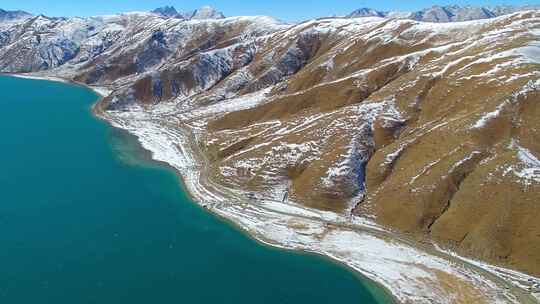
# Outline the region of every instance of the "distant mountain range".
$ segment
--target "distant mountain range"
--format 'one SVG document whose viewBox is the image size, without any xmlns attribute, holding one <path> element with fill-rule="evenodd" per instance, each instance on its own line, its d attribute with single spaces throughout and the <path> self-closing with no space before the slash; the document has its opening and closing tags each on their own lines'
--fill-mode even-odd
<svg viewBox="0 0 540 304">
<path fill-rule="evenodd" d="M 188 20 L 217 19 L 221 19 L 225 18 L 224 14 L 217 10 L 209 6 L 204 6 L 196 10 L 184 12 L 179 12 L 172 6 L 166 6 L 155 9 L 151 12 L 160 15 L 164 17 L 175 18 L 179 18 Z"/>
<path fill-rule="evenodd" d="M 507 5 L 479 7 L 480 6 L 467 6 L 449 5 L 447 6 L 434 6 L 417 11 L 412 12 L 402 11 L 381 11 L 370 8 L 360 8 L 345 16 L 347 18 L 370 17 L 395 18 L 409 19 L 428 22 L 454 22 L 474 20 L 487 19 L 509 14 L 520 11 L 540 9 L 540 5 L 518 6 L 511 6 Z M 223 13 L 212 7 L 208 6 L 204 6 L 198 9 L 190 11 L 178 11 L 174 6 L 163 6 L 153 10 L 150 12 L 166 18 L 176 18 L 188 20 L 219 19 L 226 18 Z M 32 14 L 21 10 L 9 11 L 0 9 L 0 22 L 10 21 L 29 18 L 33 16 Z"/>
<path fill-rule="evenodd" d="M 492 18 L 520 11 L 536 9 L 540 9 L 540 5 L 532 6 L 491 6 L 487 7 L 467 6 L 450 5 L 448 6 L 434 6 L 414 12 L 384 11 L 380 11 L 369 8 L 361 8 L 354 11 L 345 17 L 351 18 L 364 17 L 377 17 L 400 18 L 429 22 L 452 22 L 476 20 Z"/>
<path fill-rule="evenodd" d="M 152 10 L 151 12 L 160 16 L 170 18 L 177 18 L 189 20 L 216 19 L 221 19 L 225 18 L 224 14 L 212 7 L 208 6 L 204 6 L 198 9 L 190 11 L 179 12 L 172 6 L 165 6 Z M 0 22 L 12 21 L 25 19 L 33 17 L 33 14 L 23 11 L 19 10 L 11 11 L 0 9 Z"/>
</svg>

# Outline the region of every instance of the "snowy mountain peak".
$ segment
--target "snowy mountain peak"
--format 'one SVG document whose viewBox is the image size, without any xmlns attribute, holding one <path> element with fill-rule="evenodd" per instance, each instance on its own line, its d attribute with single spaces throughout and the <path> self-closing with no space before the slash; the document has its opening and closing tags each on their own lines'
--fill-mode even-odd
<svg viewBox="0 0 540 304">
<path fill-rule="evenodd" d="M 153 10 L 152 13 L 154 13 L 160 15 L 164 17 L 174 18 L 179 17 L 180 14 L 178 12 L 173 6 L 163 6 L 165 7 L 160 7 Z"/>
<path fill-rule="evenodd" d="M 194 11 L 193 14 L 190 19 L 194 19 L 198 20 L 203 19 L 221 19 L 225 18 L 224 14 L 221 12 L 210 6 L 204 6 Z"/>
<path fill-rule="evenodd" d="M 351 18 L 366 17 L 384 17 L 387 15 L 383 12 L 382 12 L 369 8 L 361 8 L 359 9 L 358 9 L 349 14 L 347 17 Z"/>
<path fill-rule="evenodd" d="M 176 10 L 176 8 L 172 6 L 166 6 L 157 8 L 150 12 L 168 18 L 178 18 L 190 20 L 217 19 L 222 19 L 226 17 L 221 12 L 210 6 L 204 6 L 196 10 L 180 12 Z"/>
</svg>

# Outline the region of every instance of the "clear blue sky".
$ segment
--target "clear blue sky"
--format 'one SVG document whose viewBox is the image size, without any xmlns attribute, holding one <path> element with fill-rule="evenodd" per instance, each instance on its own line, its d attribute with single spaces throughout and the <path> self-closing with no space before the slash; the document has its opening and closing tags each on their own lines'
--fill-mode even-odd
<svg viewBox="0 0 540 304">
<path fill-rule="evenodd" d="M 289 21 L 297 21 L 315 17 L 345 14 L 357 8 L 364 7 L 369 7 L 381 10 L 415 10 L 437 4 L 482 5 L 510 4 L 515 5 L 540 5 L 540 0 L 430 0 L 393 0 L 389 1 L 379 0 L 314 0 L 310 1 L 294 0 L 207 0 L 193 0 L 189 1 L 173 0 L 54 0 L 50 1 L 40 0 L 0 0 L 0 8 L 9 10 L 18 9 L 25 10 L 35 14 L 43 14 L 51 16 L 86 16 L 131 11 L 147 11 L 159 6 L 172 5 L 179 10 L 194 9 L 203 5 L 211 5 L 224 12 L 227 16 L 244 15 L 268 15 Z"/>
</svg>

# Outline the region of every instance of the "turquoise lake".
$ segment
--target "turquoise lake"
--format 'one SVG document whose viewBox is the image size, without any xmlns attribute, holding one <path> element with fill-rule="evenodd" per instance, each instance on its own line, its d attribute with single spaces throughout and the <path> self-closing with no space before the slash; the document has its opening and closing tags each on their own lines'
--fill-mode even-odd
<svg viewBox="0 0 540 304">
<path fill-rule="evenodd" d="M 2 148 L 0 152 L 0 303 L 9 304 L 172 303 L 388 303 L 381 289 L 343 266 L 322 257 L 263 246 L 247 236 L 235 227 L 200 208 L 186 195 L 175 172 L 167 166 L 152 161 L 131 135 L 111 127 L 91 115 L 91 107 L 99 96 L 85 88 L 67 84 L 0 76 Z"/>
</svg>

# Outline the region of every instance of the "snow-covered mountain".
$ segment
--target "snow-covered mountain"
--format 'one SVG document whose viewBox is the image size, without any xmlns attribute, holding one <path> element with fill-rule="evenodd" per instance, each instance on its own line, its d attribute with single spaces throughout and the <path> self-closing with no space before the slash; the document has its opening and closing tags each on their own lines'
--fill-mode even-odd
<svg viewBox="0 0 540 304">
<path fill-rule="evenodd" d="M 153 10 L 151 11 L 154 13 L 160 15 L 164 17 L 176 18 L 181 17 L 179 18 L 184 18 L 184 16 L 177 11 L 173 6 L 163 6 L 165 7 L 160 7 Z"/>
<path fill-rule="evenodd" d="M 360 8 L 350 13 L 347 17 L 351 18 L 366 17 L 385 17 L 389 14 L 386 12 L 379 11 L 369 8 Z"/>
<path fill-rule="evenodd" d="M 179 18 L 189 20 L 215 19 L 221 19 L 225 18 L 224 14 L 213 8 L 209 6 L 204 6 L 200 8 L 193 11 L 182 12 L 178 12 L 173 6 L 165 6 L 156 9 L 152 11 L 154 13 L 164 17 L 173 18 Z"/>
<path fill-rule="evenodd" d="M 217 209 L 240 205 L 237 217 L 250 210 L 249 206 L 265 200 L 299 206 L 327 214 L 352 215 L 445 246 L 465 255 L 540 276 L 540 221 L 540 102 L 540 11 L 519 12 L 484 20 L 438 24 L 408 19 L 387 19 L 365 10 L 371 17 L 318 19 L 290 25 L 265 16 L 223 18 L 213 10 L 203 9 L 188 18 L 171 18 L 172 8 L 159 11 L 84 18 L 51 18 L 39 16 L 13 22 L 0 22 L 0 71 L 61 78 L 109 90 L 97 108 L 107 119 L 139 135 L 160 159 L 182 166 L 183 151 L 176 146 L 186 138 L 193 142 L 192 148 L 204 155 L 205 164 L 198 164 L 214 190 L 212 199 L 224 193 L 240 198 L 229 203 L 213 203 Z M 438 291 L 451 298 L 461 296 L 462 284 Z M 302 230 L 302 238 L 314 229 L 288 220 L 291 231 Z"/>
<path fill-rule="evenodd" d="M 202 20 L 203 19 L 220 19 L 225 18 L 224 14 L 213 8 L 209 6 L 204 6 L 194 11 L 190 19 Z"/>
<path fill-rule="evenodd" d="M 521 11 L 540 9 L 540 6 L 495 6 L 487 7 L 465 6 L 450 5 L 448 6 L 435 6 L 414 12 L 384 11 L 379 11 L 368 8 L 362 8 L 354 11 L 346 17 L 352 18 L 374 16 L 394 18 L 402 18 L 428 22 L 453 22 L 477 20 L 492 18 Z"/>
</svg>

